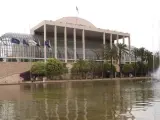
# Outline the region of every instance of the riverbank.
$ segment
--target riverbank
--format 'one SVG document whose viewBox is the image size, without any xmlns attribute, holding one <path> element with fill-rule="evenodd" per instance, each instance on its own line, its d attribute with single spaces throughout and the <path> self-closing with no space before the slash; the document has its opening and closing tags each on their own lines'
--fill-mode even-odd
<svg viewBox="0 0 160 120">
<path fill-rule="evenodd" d="M 111 78 L 97 79 L 89 79 L 75 80 L 48 80 L 44 82 L 42 81 L 37 81 L 33 82 L 34 83 L 48 83 L 63 82 L 84 82 L 87 81 L 85 82 L 99 81 L 108 81 L 119 80 L 123 81 L 126 80 L 124 81 L 129 80 L 149 80 L 152 78 L 150 77 L 136 77 L 132 78 L 126 77 L 128 78 Z M 31 81 L 27 82 L 23 82 L 26 83 L 32 83 Z"/>
<path fill-rule="evenodd" d="M 43 81 L 33 81 L 35 82 L 27 81 L 24 82 L 16 81 L 15 82 L 11 80 L 11 82 L 7 81 L 8 82 L 0 82 L 0 85 L 17 85 L 24 84 L 39 83 L 54 83 L 69 82 L 86 82 L 101 81 L 110 81 L 119 80 L 123 81 L 136 80 L 134 81 L 139 80 L 137 81 L 141 80 L 139 81 L 144 80 L 150 80 L 153 78 L 149 77 L 134 77 L 132 78 L 127 77 L 123 78 L 111 78 L 97 79 L 89 79 L 75 80 L 46 80 L 45 82 Z"/>
<path fill-rule="evenodd" d="M 32 81 L 18 82 L 17 81 L 15 82 L 12 81 L 11 83 L 9 82 L 4 83 L 0 83 L 0 85 L 15 85 L 24 84 L 39 83 L 54 83 L 69 82 L 86 82 L 101 81 L 110 81 L 121 80 L 121 81 L 136 80 L 138 81 L 141 80 L 139 81 L 144 80 L 151 80 L 151 77 L 136 77 L 130 78 L 127 77 L 123 78 L 111 78 L 97 79 L 89 79 L 75 80 L 48 80 L 44 82 L 42 81 L 37 81 L 31 82 Z"/>
</svg>

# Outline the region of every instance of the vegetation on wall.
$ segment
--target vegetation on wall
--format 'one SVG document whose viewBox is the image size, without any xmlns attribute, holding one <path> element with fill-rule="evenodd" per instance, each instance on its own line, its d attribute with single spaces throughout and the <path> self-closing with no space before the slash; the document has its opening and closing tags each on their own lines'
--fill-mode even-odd
<svg viewBox="0 0 160 120">
<path fill-rule="evenodd" d="M 151 52 L 142 47 L 143 48 L 135 48 L 132 50 L 130 55 L 129 54 L 129 50 L 127 49 L 125 44 L 118 43 L 117 45 L 112 44 L 112 47 L 109 45 L 102 46 L 101 50 L 97 51 L 94 51 L 99 58 L 104 59 L 99 61 L 93 60 L 83 60 L 81 59 L 74 63 L 73 64 L 70 73 L 72 77 L 72 79 L 86 79 L 103 78 L 114 77 L 116 72 L 116 68 L 114 63 L 113 65 L 113 60 L 117 61 L 115 63 L 119 65 L 120 71 L 118 76 L 118 73 L 116 77 L 121 77 L 121 75 L 127 75 L 127 77 L 130 73 L 134 76 L 145 76 L 154 71 L 159 67 L 159 53 L 154 54 Z M 56 59 L 48 59 L 46 63 L 42 62 L 34 62 L 31 69 L 31 74 L 39 76 L 45 76 L 49 78 L 50 79 L 54 79 L 54 77 L 60 76 L 66 73 L 68 73 L 68 69 L 65 64 L 64 64 L 60 61 Z M 128 54 L 129 56 L 134 56 L 135 60 L 131 64 L 127 63 L 126 64 L 122 64 L 121 59 L 122 61 L 123 54 Z"/>
<path fill-rule="evenodd" d="M 30 70 L 33 75 L 41 76 L 45 76 L 46 74 L 45 63 L 43 62 L 37 62 L 33 63 L 33 64 L 31 68 L 31 70 Z"/>
<path fill-rule="evenodd" d="M 66 66 L 63 65 L 62 62 L 56 59 L 48 59 L 46 63 L 42 62 L 38 62 L 40 61 L 33 63 L 33 64 L 30 71 L 31 71 L 32 76 L 45 76 L 49 78 L 49 79 L 53 79 L 54 77 L 59 76 L 63 74 L 68 72 L 68 68 L 67 70 Z"/>
</svg>

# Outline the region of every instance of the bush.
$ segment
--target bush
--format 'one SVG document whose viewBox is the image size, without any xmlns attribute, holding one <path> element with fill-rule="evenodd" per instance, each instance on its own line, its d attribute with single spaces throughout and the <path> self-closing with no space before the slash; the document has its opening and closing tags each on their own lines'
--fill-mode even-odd
<svg viewBox="0 0 160 120">
<path fill-rule="evenodd" d="M 31 73 L 35 75 L 41 76 L 45 76 L 46 75 L 45 64 L 44 62 L 36 62 L 32 65 L 31 69 Z"/>
<path fill-rule="evenodd" d="M 133 68 L 133 70 L 137 72 L 139 68 L 138 64 L 136 63 L 137 64 L 133 63 L 131 64 Z"/>
<path fill-rule="evenodd" d="M 4 61 L 3 60 L 3 58 L 0 58 L 0 62 Z"/>
<path fill-rule="evenodd" d="M 62 62 L 56 59 L 48 59 L 46 63 L 46 73 L 48 77 L 53 78 L 54 76 L 58 76 L 63 74 L 64 70 L 64 68 Z"/>
<path fill-rule="evenodd" d="M 89 69 L 89 65 L 88 61 L 80 60 L 77 61 L 77 62 L 73 64 L 73 66 L 71 70 L 72 73 L 84 73 L 88 72 L 90 68 Z"/>
<path fill-rule="evenodd" d="M 104 69 L 105 71 L 109 71 L 109 72 L 113 71 L 113 73 L 116 72 L 116 67 L 112 64 L 112 67 L 111 65 L 111 64 L 110 64 L 106 62 L 105 64 L 104 62 Z"/>
<path fill-rule="evenodd" d="M 148 72 L 148 65 L 142 62 L 137 62 L 137 64 L 139 67 L 138 66 L 138 71 L 137 72 L 139 76 L 145 76 Z"/>
<path fill-rule="evenodd" d="M 133 72 L 133 66 L 130 64 L 124 64 L 122 70 L 124 73 L 128 74 L 132 72 Z"/>
<path fill-rule="evenodd" d="M 93 60 L 88 61 L 81 60 L 77 61 L 76 63 L 74 63 L 72 68 L 71 69 L 72 76 L 80 78 L 84 78 L 85 75 L 85 79 L 87 77 L 95 78 L 96 77 L 104 77 L 104 74 L 106 77 L 106 73 L 108 77 L 109 75 L 110 77 L 111 73 L 113 70 L 113 75 L 116 71 L 116 69 L 114 65 L 112 66 L 112 70 L 111 69 L 111 64 L 110 64 L 106 62 L 107 63 L 92 61 Z"/>
</svg>

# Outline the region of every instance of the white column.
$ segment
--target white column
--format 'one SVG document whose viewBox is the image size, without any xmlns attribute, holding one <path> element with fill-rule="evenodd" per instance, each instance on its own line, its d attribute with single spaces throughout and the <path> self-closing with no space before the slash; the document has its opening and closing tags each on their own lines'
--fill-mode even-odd
<svg viewBox="0 0 160 120">
<path fill-rule="evenodd" d="M 112 50 L 112 34 L 110 34 L 110 46 Z M 113 60 L 112 60 L 112 64 L 113 64 Z M 114 59 L 112 58 L 112 59 Z"/>
<path fill-rule="evenodd" d="M 57 60 L 57 26 L 55 24 L 54 29 L 54 53 L 55 55 L 54 56 Z"/>
<path fill-rule="evenodd" d="M 75 62 L 77 58 L 76 53 L 76 29 L 74 27 L 73 31 L 74 39 L 74 60 Z"/>
<path fill-rule="evenodd" d="M 119 36 L 118 33 L 116 38 L 117 44 L 118 47 L 119 40 Z M 118 59 L 117 63 L 120 64 L 122 64 L 118 62 L 120 62 Z M 118 56 L 119 54 L 119 47 L 118 49 Z M 120 57 L 120 59 L 121 59 L 121 58 Z"/>
<path fill-rule="evenodd" d="M 64 52 L 65 54 L 64 53 L 65 59 L 65 63 L 67 63 L 67 28 L 65 26 L 64 31 Z"/>
<path fill-rule="evenodd" d="M 128 40 L 129 50 L 129 63 L 131 63 L 131 46 L 130 43 L 131 45 L 130 40 L 130 36 L 128 36 Z"/>
<path fill-rule="evenodd" d="M 44 20 L 44 60 L 46 63 L 46 47 L 45 43 L 46 39 L 46 24 Z"/>
<path fill-rule="evenodd" d="M 107 44 L 106 43 L 105 38 L 105 31 L 103 34 L 103 45 Z"/>
<path fill-rule="evenodd" d="M 119 35 L 117 33 L 117 39 L 116 37 L 117 41 L 117 45 L 119 42 Z"/>
<path fill-rule="evenodd" d="M 103 46 L 105 50 L 106 45 L 105 47 L 106 43 L 105 36 L 105 31 L 103 34 Z M 105 58 L 104 60 L 105 56 L 105 51 L 104 49 L 103 51 L 103 60 L 105 63 Z"/>
<path fill-rule="evenodd" d="M 125 44 L 125 36 L 123 36 L 123 44 Z"/>
<path fill-rule="evenodd" d="M 82 50 L 83 56 L 83 60 L 85 60 L 85 32 L 83 28 L 82 33 Z"/>
<path fill-rule="evenodd" d="M 126 63 L 126 54 L 124 52 L 124 63 Z M 125 44 L 125 36 L 123 36 L 123 44 Z"/>
<path fill-rule="evenodd" d="M 110 34 L 110 46 L 112 49 L 112 34 Z"/>
</svg>

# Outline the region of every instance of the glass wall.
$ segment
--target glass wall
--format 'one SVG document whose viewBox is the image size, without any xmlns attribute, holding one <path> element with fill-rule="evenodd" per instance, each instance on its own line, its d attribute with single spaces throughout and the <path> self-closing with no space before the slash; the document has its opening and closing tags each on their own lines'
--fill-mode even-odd
<svg viewBox="0 0 160 120">
<path fill-rule="evenodd" d="M 43 35 L 36 35 L 36 36 L 24 34 L 12 33 L 8 33 L 1 36 L 0 41 L 0 58 L 4 60 L 5 61 L 18 61 L 43 60 L 44 58 L 44 48 Z M 90 59 L 99 60 L 101 55 L 100 51 L 99 51 L 103 42 L 103 40 L 97 39 L 85 38 L 85 49 L 86 59 Z M 59 36 L 57 34 L 57 58 L 61 60 L 64 60 L 64 37 L 63 35 Z M 67 36 L 67 52 L 68 60 L 74 60 L 74 48 L 73 35 L 71 36 Z M 47 36 L 47 41 L 51 42 L 50 43 L 50 47 L 46 47 L 46 50 L 47 58 L 54 58 L 55 55 L 54 50 L 54 36 Z M 76 51 L 77 59 L 81 59 L 83 58 L 82 45 L 82 37 L 78 37 L 77 35 L 76 42 Z M 12 38 L 16 39 L 20 41 L 19 44 L 12 42 Z M 26 43 L 23 42 L 25 39 Z"/>
</svg>

